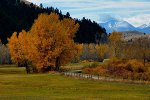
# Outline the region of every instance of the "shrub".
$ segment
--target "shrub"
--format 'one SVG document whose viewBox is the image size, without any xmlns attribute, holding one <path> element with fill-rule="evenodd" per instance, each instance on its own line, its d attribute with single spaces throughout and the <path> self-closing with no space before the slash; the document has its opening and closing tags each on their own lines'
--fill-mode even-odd
<svg viewBox="0 0 150 100">
<path fill-rule="evenodd" d="M 85 68 L 85 70 L 84 68 L 82 72 L 88 74 L 93 72 L 93 68 Z"/>
<path fill-rule="evenodd" d="M 146 67 L 144 67 L 143 63 L 139 61 L 135 60 L 129 60 L 127 63 L 127 67 L 126 65 L 127 70 L 134 72 L 141 73 L 145 72 L 146 71 Z"/>
<path fill-rule="evenodd" d="M 147 62 L 145 67 L 142 61 L 134 60 L 120 60 L 115 58 L 113 59 L 112 59 L 105 63 L 100 65 L 98 65 L 95 63 L 94 63 L 83 69 L 84 71 L 85 72 L 90 74 L 101 75 L 106 76 L 117 77 L 126 79 L 139 80 L 145 80 L 150 81 L 150 64 L 148 63 Z"/>
<path fill-rule="evenodd" d="M 107 71 L 104 67 L 103 69 L 103 66 L 99 66 L 93 69 L 94 73 L 94 74 L 98 75 L 102 75 L 106 76 Z"/>
</svg>

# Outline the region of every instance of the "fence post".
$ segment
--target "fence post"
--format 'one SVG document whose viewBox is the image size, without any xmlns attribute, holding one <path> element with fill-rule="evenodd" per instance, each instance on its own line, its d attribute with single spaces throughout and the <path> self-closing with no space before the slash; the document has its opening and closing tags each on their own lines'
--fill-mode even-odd
<svg viewBox="0 0 150 100">
<path fill-rule="evenodd" d="M 90 79 L 92 79 L 92 75 L 90 73 Z"/>
<path fill-rule="evenodd" d="M 79 79 L 81 76 L 79 72 L 79 74 Z"/>
</svg>

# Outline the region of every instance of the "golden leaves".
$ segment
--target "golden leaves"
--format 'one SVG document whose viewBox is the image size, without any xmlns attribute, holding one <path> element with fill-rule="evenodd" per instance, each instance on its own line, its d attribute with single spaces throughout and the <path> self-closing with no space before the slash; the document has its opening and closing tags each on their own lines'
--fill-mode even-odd
<svg viewBox="0 0 150 100">
<path fill-rule="evenodd" d="M 37 20 L 36 19 L 31 29 L 28 33 L 28 34 L 24 31 L 20 32 L 18 38 L 16 33 L 15 32 L 9 40 L 9 46 L 11 50 L 11 54 L 15 61 L 17 61 L 18 57 L 20 59 L 27 59 L 31 61 L 39 69 L 44 68 L 42 67 L 47 67 L 56 65 L 56 58 L 58 58 L 59 57 L 61 61 L 58 61 L 62 64 L 67 63 L 73 57 L 75 45 L 73 39 L 75 32 L 78 30 L 79 24 L 76 24 L 74 20 L 70 19 L 67 19 L 59 20 L 59 16 L 57 14 L 53 13 L 49 14 L 51 15 L 45 14 L 40 14 Z"/>
</svg>

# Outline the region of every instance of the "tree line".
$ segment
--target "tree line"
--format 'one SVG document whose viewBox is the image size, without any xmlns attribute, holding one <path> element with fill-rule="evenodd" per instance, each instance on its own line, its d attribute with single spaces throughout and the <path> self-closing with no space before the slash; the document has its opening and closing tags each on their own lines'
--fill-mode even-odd
<svg viewBox="0 0 150 100">
<path fill-rule="evenodd" d="M 1 0 L 0 7 L 0 37 L 2 41 L 3 44 L 5 44 L 8 42 L 6 38 L 11 37 L 12 33 L 15 31 L 19 33 L 23 28 L 25 31 L 29 31 L 31 28 L 32 24 L 33 24 L 35 19 L 37 19 L 39 14 L 44 13 L 50 14 L 51 12 L 56 13 L 59 15 L 59 19 L 61 20 L 65 18 L 71 18 L 71 17 L 68 11 L 65 15 L 63 15 L 61 10 L 57 9 L 58 8 L 48 7 L 44 8 L 42 5 L 38 6 L 33 4 L 34 3 L 28 4 L 23 3 L 25 2 L 20 2 L 20 0 Z M 78 43 L 96 43 L 96 40 L 100 41 L 101 42 L 107 42 L 107 37 L 106 30 L 95 22 L 84 18 L 80 20 L 76 19 L 75 18 L 75 22 L 80 24 L 79 30 L 75 33 L 76 37 L 74 37 L 74 41 Z M 96 37 L 98 38 L 95 39 L 95 36 Z"/>
<path fill-rule="evenodd" d="M 123 40 L 122 33 L 120 32 L 113 32 L 109 37 L 109 46 L 111 50 L 110 53 L 111 57 L 113 57 L 123 59 L 135 59 L 142 60 L 144 65 L 145 65 L 146 61 L 149 62 L 150 60 L 150 40 L 149 38 L 144 36 L 139 38 L 133 38 L 132 41 L 129 41 Z"/>
<path fill-rule="evenodd" d="M 121 78 L 125 79 L 138 80 L 150 81 L 150 40 L 149 38 L 144 36 L 139 38 L 134 38 L 131 40 L 124 40 L 121 32 L 114 32 L 109 35 L 109 41 L 106 48 L 105 49 L 106 52 L 102 52 L 104 50 L 100 49 L 100 50 L 102 53 L 99 54 L 107 54 L 106 58 L 108 59 L 106 60 L 104 60 L 102 64 L 98 65 L 92 64 L 94 65 L 89 66 L 85 66 L 85 68 L 83 68 L 83 72 L 85 73 L 110 77 Z M 102 45 L 98 45 L 101 47 L 102 49 Z M 102 58 L 102 55 L 101 56 Z"/>
</svg>

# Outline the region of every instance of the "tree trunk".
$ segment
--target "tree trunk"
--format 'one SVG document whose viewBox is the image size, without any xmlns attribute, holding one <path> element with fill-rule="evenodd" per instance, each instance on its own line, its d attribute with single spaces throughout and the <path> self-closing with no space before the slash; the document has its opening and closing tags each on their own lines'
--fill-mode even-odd
<svg viewBox="0 0 150 100">
<path fill-rule="evenodd" d="M 28 65 L 27 61 L 25 61 L 25 66 L 27 75 L 28 74 L 30 74 L 30 67 Z"/>
<path fill-rule="evenodd" d="M 145 52 L 144 54 L 144 60 L 143 58 L 144 62 L 144 68 L 145 66 L 146 61 Z"/>
<path fill-rule="evenodd" d="M 60 69 L 61 64 L 60 61 L 60 57 L 58 57 L 56 58 L 55 67 L 55 71 L 59 71 Z"/>
<path fill-rule="evenodd" d="M 115 47 L 114 53 L 114 57 L 117 57 L 117 48 Z"/>
</svg>

